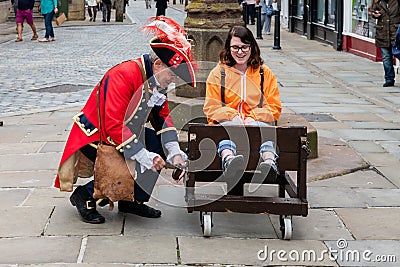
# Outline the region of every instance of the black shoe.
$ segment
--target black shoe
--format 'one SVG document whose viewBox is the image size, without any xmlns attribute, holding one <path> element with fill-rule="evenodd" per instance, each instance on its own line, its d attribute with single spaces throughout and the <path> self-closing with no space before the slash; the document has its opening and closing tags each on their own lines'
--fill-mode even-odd
<svg viewBox="0 0 400 267">
<path fill-rule="evenodd" d="M 277 181 L 277 177 L 279 173 L 277 166 L 275 162 L 271 163 L 267 162 L 261 162 L 259 165 L 261 173 L 265 179 L 265 181 L 274 183 L 275 182 Z"/>
<path fill-rule="evenodd" d="M 232 179 L 240 175 L 241 177 L 245 170 L 245 164 L 244 159 L 242 155 L 238 155 L 236 156 L 225 156 L 225 157 L 222 164 L 223 174 L 227 179 Z"/>
<path fill-rule="evenodd" d="M 105 219 L 101 214 L 100 215 L 96 209 L 96 201 L 92 198 L 87 190 L 82 186 L 78 186 L 75 190 L 70 197 L 70 202 L 71 200 L 72 205 L 76 207 L 83 221 L 87 223 L 98 224 L 104 223 Z"/>
<path fill-rule="evenodd" d="M 390 87 L 394 86 L 394 82 L 385 82 L 383 85 L 383 87 Z"/>
<path fill-rule="evenodd" d="M 136 201 L 132 202 L 128 201 L 119 201 L 118 204 L 118 210 L 121 212 L 135 214 L 139 216 L 150 218 L 159 218 L 161 215 L 161 211 L 148 206 L 147 205 L 143 203 L 139 203 Z"/>
</svg>

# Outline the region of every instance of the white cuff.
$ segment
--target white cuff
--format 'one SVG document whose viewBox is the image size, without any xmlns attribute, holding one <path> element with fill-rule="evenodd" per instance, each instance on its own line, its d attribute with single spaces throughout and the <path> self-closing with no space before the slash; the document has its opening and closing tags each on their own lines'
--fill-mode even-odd
<svg viewBox="0 0 400 267">
<path fill-rule="evenodd" d="M 171 164 L 173 164 L 173 158 L 174 156 L 179 154 L 182 158 L 184 162 L 185 161 L 187 160 L 187 156 L 184 152 L 180 150 L 179 143 L 175 141 L 171 141 L 164 144 L 164 146 L 167 150 L 168 151 L 167 162 Z"/>
<path fill-rule="evenodd" d="M 153 161 L 154 157 L 159 156 L 158 154 L 151 152 L 144 148 L 142 148 L 142 149 L 131 157 L 132 160 L 135 160 L 140 164 L 141 168 L 140 172 L 142 173 L 147 170 L 152 168 L 153 164 Z"/>
</svg>

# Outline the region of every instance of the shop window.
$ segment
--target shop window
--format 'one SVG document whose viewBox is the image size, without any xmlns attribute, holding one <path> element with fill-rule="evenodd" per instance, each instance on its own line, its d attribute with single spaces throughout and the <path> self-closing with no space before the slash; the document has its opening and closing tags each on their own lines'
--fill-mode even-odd
<svg viewBox="0 0 400 267">
<path fill-rule="evenodd" d="M 337 1 L 335 0 L 329 0 L 327 1 L 328 3 L 327 17 L 328 19 L 327 24 L 331 26 L 334 26 L 336 21 L 336 5 Z"/>
<path fill-rule="evenodd" d="M 317 13 L 316 22 L 319 23 L 333 27 L 335 26 L 336 12 L 336 0 L 317 0 Z"/>
<path fill-rule="evenodd" d="M 304 0 L 297 0 L 297 11 L 296 9 L 297 13 L 296 12 L 297 16 L 303 17 L 304 13 Z"/>
<path fill-rule="evenodd" d="M 375 21 L 374 19 L 369 17 L 368 14 L 368 10 L 372 8 L 372 4 L 373 0 L 352 0 L 352 5 L 353 9 L 352 14 L 352 32 L 359 35 L 371 38 L 375 38 Z"/>
</svg>

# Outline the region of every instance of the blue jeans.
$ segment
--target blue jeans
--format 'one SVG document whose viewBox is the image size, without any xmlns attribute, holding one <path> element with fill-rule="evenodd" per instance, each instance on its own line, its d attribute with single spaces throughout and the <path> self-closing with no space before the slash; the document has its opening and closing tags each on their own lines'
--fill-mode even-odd
<svg viewBox="0 0 400 267">
<path fill-rule="evenodd" d="M 392 46 L 388 47 L 380 47 L 380 50 L 382 55 L 382 59 L 385 75 L 385 81 L 389 83 L 394 83 L 395 81 L 395 74 L 394 70 L 393 63 Z"/>
<path fill-rule="evenodd" d="M 219 156 L 221 157 L 221 153 L 224 149 L 228 149 L 232 151 L 235 156 L 236 156 L 236 145 L 233 141 L 229 140 L 223 140 L 219 143 L 217 151 Z M 275 159 L 278 159 L 278 154 L 277 156 L 276 150 L 272 141 L 265 141 L 260 147 L 260 158 L 262 158 L 262 153 L 265 152 L 271 152 L 275 155 Z M 270 126 L 268 123 L 255 121 L 249 125 L 261 127 L 266 127 Z M 221 125 L 236 125 L 238 124 L 231 122 L 233 121 L 225 121 L 227 122 L 222 122 Z"/>
<path fill-rule="evenodd" d="M 52 21 L 54 16 L 54 11 L 51 12 L 43 15 L 45 24 L 46 31 L 45 34 L 45 38 L 49 39 L 47 38 L 51 37 L 54 38 L 54 33 L 52 25 Z"/>
<path fill-rule="evenodd" d="M 269 16 L 265 14 L 267 13 L 263 13 L 262 15 L 261 13 L 261 27 L 263 27 L 263 32 L 266 34 L 270 33 L 271 20 L 272 16 Z"/>
</svg>

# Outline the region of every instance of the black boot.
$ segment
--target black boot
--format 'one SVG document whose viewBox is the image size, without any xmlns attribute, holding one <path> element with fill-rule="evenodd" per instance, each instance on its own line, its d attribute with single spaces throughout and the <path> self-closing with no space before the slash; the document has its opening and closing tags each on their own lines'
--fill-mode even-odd
<svg viewBox="0 0 400 267">
<path fill-rule="evenodd" d="M 152 218 L 157 218 L 161 216 L 161 211 L 148 206 L 146 204 L 137 202 L 137 201 L 132 202 L 128 201 L 119 201 L 118 204 L 118 210 L 121 212 L 135 214 L 143 217 Z"/>
<path fill-rule="evenodd" d="M 72 205 L 76 207 L 84 222 L 95 224 L 100 224 L 105 222 L 105 218 L 100 214 L 98 212 L 96 209 L 96 201 L 94 200 L 86 189 L 86 188 L 82 186 L 78 186 L 75 190 L 70 197 L 70 202 L 71 200 Z"/>
</svg>

